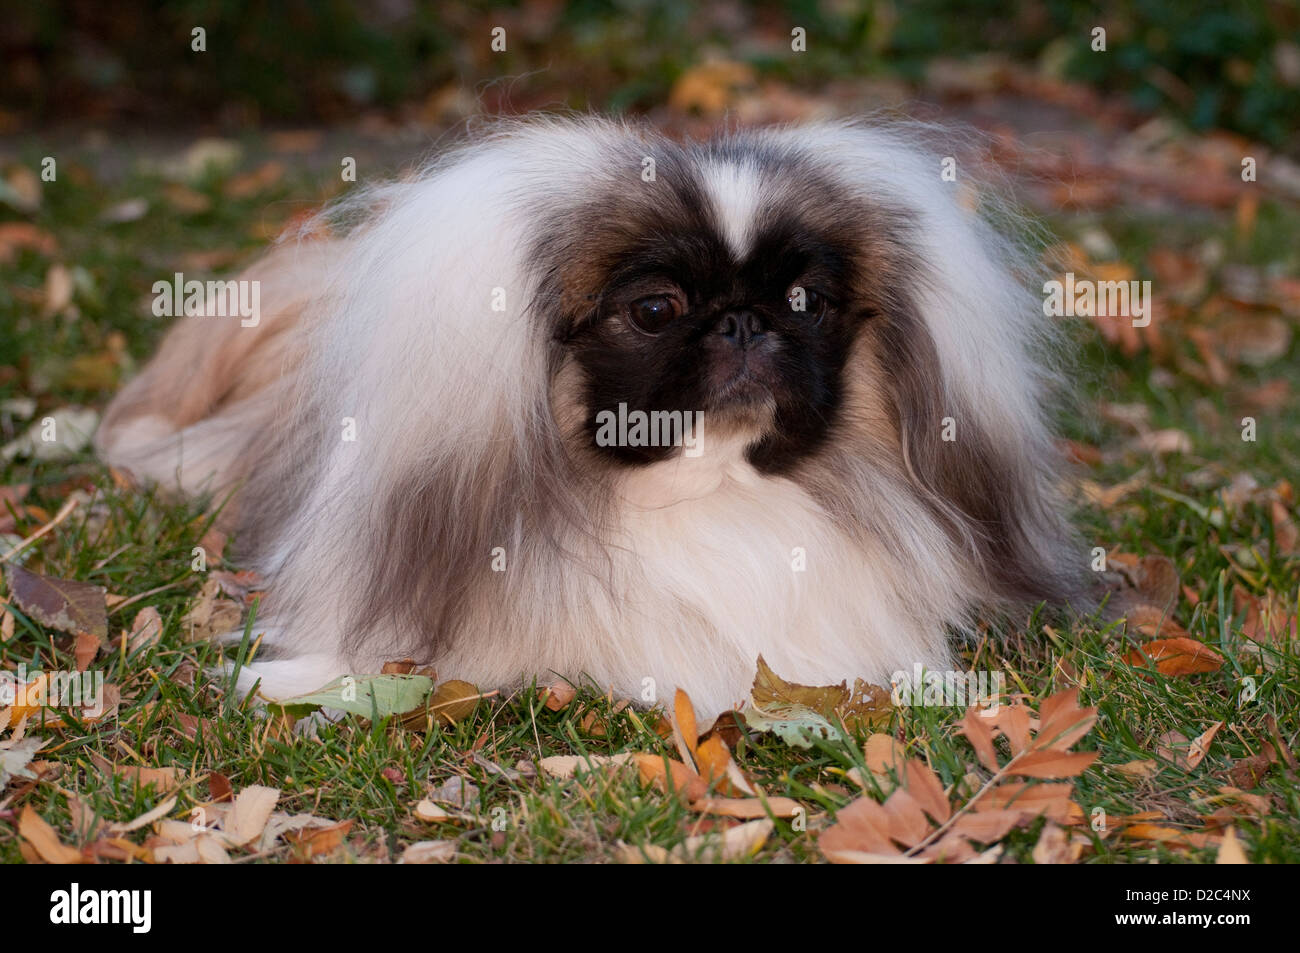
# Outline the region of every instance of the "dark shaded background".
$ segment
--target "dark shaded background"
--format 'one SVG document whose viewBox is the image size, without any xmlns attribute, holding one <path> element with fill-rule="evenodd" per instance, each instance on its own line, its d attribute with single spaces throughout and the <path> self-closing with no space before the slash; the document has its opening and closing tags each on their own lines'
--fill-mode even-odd
<svg viewBox="0 0 1300 953">
<path fill-rule="evenodd" d="M 0 133 L 52 122 L 165 123 L 232 131 L 266 122 L 340 122 L 365 111 L 380 110 L 394 119 L 438 119 L 462 90 L 471 90 L 488 112 L 516 112 L 547 105 L 639 111 L 663 101 L 690 66 L 715 54 L 798 89 L 819 90 L 839 78 L 877 77 L 910 84 L 925 84 L 949 60 L 974 62 L 996 85 L 1007 62 L 1029 67 L 1044 81 L 1082 81 L 1140 111 L 1165 111 L 1195 129 L 1228 128 L 1294 153 L 1298 148 L 1295 118 L 1300 114 L 1300 7 L 1292 0 L 1259 0 L 1210 6 L 1178 0 L 916 0 L 908 2 L 821 0 L 648 3 L 641 0 L 534 0 L 490 4 L 379 0 L 178 0 L 168 3 L 104 3 L 99 0 L 61 0 L 7 8 L 0 36 Z M 192 53 L 186 39 L 195 25 L 206 28 L 208 53 Z M 1088 46 L 1092 27 L 1106 27 L 1108 55 L 1096 55 Z M 790 56 L 791 27 L 808 30 L 807 54 Z M 507 29 L 508 51 L 494 54 L 488 44 L 495 25 Z M 526 91 L 501 77 L 529 75 Z"/>
</svg>

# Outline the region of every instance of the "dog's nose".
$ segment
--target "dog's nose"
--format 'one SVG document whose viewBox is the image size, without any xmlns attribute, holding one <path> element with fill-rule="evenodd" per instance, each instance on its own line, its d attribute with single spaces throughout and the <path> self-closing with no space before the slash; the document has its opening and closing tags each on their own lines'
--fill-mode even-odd
<svg viewBox="0 0 1300 953">
<path fill-rule="evenodd" d="M 765 331 L 762 321 L 753 311 L 746 309 L 732 309 L 723 313 L 715 326 L 714 331 L 743 349 L 753 339 L 762 335 Z"/>
</svg>

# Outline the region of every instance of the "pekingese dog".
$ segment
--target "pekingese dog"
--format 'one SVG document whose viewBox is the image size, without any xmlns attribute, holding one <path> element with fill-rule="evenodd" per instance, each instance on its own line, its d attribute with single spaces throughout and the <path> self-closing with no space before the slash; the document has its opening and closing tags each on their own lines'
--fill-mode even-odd
<svg viewBox="0 0 1300 953">
<path fill-rule="evenodd" d="M 913 131 L 845 122 L 741 133 L 686 145 L 614 120 L 537 119 L 495 127 L 404 181 L 367 190 L 331 212 L 328 236 L 281 245 L 238 279 L 243 312 L 214 306 L 230 287 L 210 288 L 188 305 L 151 363 L 110 405 L 96 441 L 105 460 L 144 479 L 223 499 L 242 563 L 266 577 L 269 593 L 255 630 L 265 638 L 250 673 L 267 697 L 289 696 L 406 656 L 485 687 L 585 678 L 624 697 L 651 701 L 684 687 L 702 709 L 721 710 L 746 696 L 760 652 L 781 676 L 814 685 L 860 676 L 884 684 L 899 670 L 950 668 L 950 640 L 983 613 L 1071 597 L 1078 558 L 1057 490 L 1058 461 L 1047 418 L 1053 378 L 1044 355 L 1052 335 L 1014 244 L 988 225 Z"/>
</svg>

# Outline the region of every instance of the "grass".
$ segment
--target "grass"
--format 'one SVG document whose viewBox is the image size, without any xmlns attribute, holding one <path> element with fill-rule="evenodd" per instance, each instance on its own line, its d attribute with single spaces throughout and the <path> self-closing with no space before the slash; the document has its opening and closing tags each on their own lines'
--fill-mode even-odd
<svg viewBox="0 0 1300 953">
<path fill-rule="evenodd" d="M 39 755 L 54 767 L 40 782 L 14 780 L 0 796 L 0 861 L 21 861 L 15 813 L 29 804 L 69 843 L 77 843 L 68 792 L 110 821 L 130 820 L 158 804 L 163 794 L 99 770 L 92 759 L 185 769 L 174 818 L 208 798 L 207 773 L 224 774 L 236 789 L 261 783 L 283 791 L 279 809 L 356 822 L 333 861 L 395 859 L 413 841 L 450 838 L 466 862 L 608 861 L 618 858 L 618 844 L 674 846 L 700 829 L 701 819 L 673 797 L 642 786 L 633 770 L 603 771 L 565 781 L 511 774 L 518 764 L 561 753 L 670 752 L 652 712 L 616 706 L 589 687 L 562 711 L 547 710 L 530 690 L 483 701 L 460 723 L 418 730 L 353 718 L 319 725 L 314 736 L 287 732 L 263 711 L 226 692 L 217 648 L 186 641 L 182 619 L 204 579 L 190 569 L 191 553 L 210 523 L 197 505 L 121 489 L 88 452 L 64 461 L 3 463 L 0 485 L 32 485 L 10 536 L 30 535 L 74 492 L 84 500 L 71 517 L 27 552 L 25 566 L 48 574 L 95 583 L 125 597 L 154 593 L 110 614 L 112 644 L 92 666 L 123 694 L 117 718 L 87 727 L 63 710 L 49 710 L 33 732 L 52 740 Z M 1036 701 L 1079 681 L 1085 703 L 1099 706 L 1102 718 L 1078 747 L 1101 756 L 1076 782 L 1075 799 L 1089 817 L 1099 808 L 1111 819 L 1155 810 L 1168 826 L 1196 832 L 1234 762 L 1259 753 L 1270 739 L 1292 746 L 1300 733 L 1300 645 L 1262 646 L 1243 636 L 1231 592 L 1282 593 L 1294 611 L 1300 566 L 1274 544 L 1279 527 L 1262 504 L 1225 505 L 1220 490 L 1236 474 L 1247 473 L 1267 487 L 1300 473 L 1300 407 L 1259 414 L 1260 440 L 1242 441 L 1234 389 L 1283 376 L 1300 389 L 1294 355 L 1216 390 L 1182 374 L 1158 374 L 1150 355 L 1124 356 L 1081 327 L 1083 408 L 1063 424 L 1070 437 L 1105 450 L 1104 461 L 1082 475 L 1106 487 L 1146 472 L 1135 491 L 1109 507 L 1082 506 L 1078 521 L 1090 546 L 1171 557 L 1196 604 L 1180 599 L 1178 620 L 1227 660 L 1218 672 L 1179 678 L 1147 677 L 1120 658 L 1132 639 L 1111 622 L 1036 614 L 1008 625 L 1004 638 L 964 647 L 966 661 L 1006 672 L 1009 685 Z M 153 281 L 216 249 L 226 269 L 248 260 L 287 219 L 334 190 L 309 173 L 290 171 L 248 195 L 229 195 L 232 174 L 211 174 L 180 196 L 154 172 L 98 175 L 88 155 L 64 150 L 57 184 L 45 185 L 43 206 L 27 219 L 59 242 L 55 254 L 21 250 L 0 266 L 0 400 L 32 396 L 41 414 L 75 402 L 101 406 L 165 330 L 142 304 Z M 816 832 L 857 793 L 846 773 L 862 764 L 862 736 L 798 750 L 768 735 L 749 735 L 735 748 L 737 761 L 772 794 L 797 798 L 810 809 L 807 831 L 781 821 L 755 861 L 816 862 Z M 1086 224 L 1107 227 L 1125 259 L 1139 265 L 1150 248 L 1189 246 L 1219 236 L 1231 261 L 1257 266 L 1276 262 L 1294 277 L 1300 227 L 1297 211 L 1265 203 L 1254 238 L 1238 240 L 1230 219 L 1056 219 L 1050 224 L 1067 237 Z M 982 776 L 971 747 L 953 730 L 957 709 L 917 707 L 895 711 L 889 730 L 960 793 L 970 794 Z M 1300 789 L 1281 763 L 1249 790 L 1270 799 L 1268 810 L 1235 821 L 1253 862 L 1300 862 Z M 45 670 L 73 668 L 71 639 L 14 611 L 16 633 L 0 646 L 0 665 Z M 1131 434 L 1095 412 L 1101 401 L 1150 407 L 1151 428 L 1179 428 L 1191 437 L 1192 451 L 1154 460 L 1123 448 Z M 1212 862 L 1215 851 L 1092 833 L 1084 862 Z M 1131 761 L 1155 759 L 1158 738 L 1173 730 L 1192 738 L 1219 720 L 1225 722 L 1204 761 L 1190 772 L 1158 759 L 1154 773 L 1142 779 L 1115 769 Z M 413 817 L 412 805 L 453 774 L 480 789 L 472 821 L 432 826 Z M 118 636 L 142 606 L 156 606 L 165 625 L 159 642 L 132 652 Z M 41 290 L 55 261 L 74 276 L 73 311 L 45 316 Z M 1042 823 L 1013 832 L 1004 842 L 1004 861 L 1029 862 Z M 139 221 L 105 225 L 103 211 L 140 197 L 150 209 Z M 0 415 L 6 441 L 28 422 Z M 263 143 L 252 139 L 242 169 L 254 168 Z M 42 147 L 27 143 L 25 164 L 38 169 Z M 1241 701 L 1247 678 L 1254 682 L 1254 699 Z M 287 859 L 288 848 L 254 859 Z"/>
</svg>

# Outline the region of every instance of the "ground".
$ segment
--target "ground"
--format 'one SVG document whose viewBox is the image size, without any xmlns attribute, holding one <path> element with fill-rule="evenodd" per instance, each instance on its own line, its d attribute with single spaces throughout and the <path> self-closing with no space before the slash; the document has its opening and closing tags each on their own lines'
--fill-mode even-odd
<svg viewBox="0 0 1300 953">
<path fill-rule="evenodd" d="M 1069 322 L 1078 357 L 1066 373 L 1079 398 L 1061 425 L 1079 470 L 1070 478 L 1083 537 L 1104 556 L 1112 606 L 1085 619 L 1041 610 L 996 626 L 964 655 L 973 668 L 1005 671 L 1010 692 L 1041 715 L 1043 700 L 1074 687 L 1100 717 L 1075 748 L 1098 756 L 1073 778 L 1074 817 L 1026 820 L 988 846 L 999 862 L 1211 862 L 1223 851 L 1226 828 L 1252 863 L 1300 861 L 1300 794 L 1292 748 L 1300 731 L 1300 644 L 1295 631 L 1300 562 L 1292 484 L 1300 449 L 1294 331 L 1300 312 L 1300 227 L 1296 167 L 1237 136 L 1187 134 L 1168 122 L 1117 115 L 1075 88 L 985 95 L 984 77 L 955 75 L 919 112 L 971 121 L 992 135 L 986 158 L 1004 177 L 1052 268 L 1108 279 L 1152 279 L 1157 306 L 1149 329 L 1085 318 Z M 216 649 L 200 640 L 203 612 L 243 603 L 251 581 L 220 560 L 221 544 L 201 508 L 130 489 L 79 447 L 35 459 L 16 446 L 0 464 L 0 557 L 45 576 L 99 585 L 109 592 L 107 637 L 41 621 L 9 575 L 0 662 L 7 670 L 102 672 L 117 707 L 95 720 L 66 709 L 1 714 L 0 861 L 61 857 L 162 861 L 188 840 L 164 819 L 190 821 L 195 805 L 220 815 L 227 793 L 274 788 L 280 829 L 241 841 L 226 818 L 221 854 L 237 860 L 397 860 L 415 843 L 441 842 L 414 852 L 467 861 L 611 861 L 739 822 L 644 782 L 654 768 L 605 766 L 576 778 L 552 777 L 554 755 L 640 752 L 692 759 L 665 727 L 682 713 L 623 707 L 586 686 L 571 700 L 528 691 L 440 709 L 458 715 L 312 722 L 305 732 L 228 692 Z M 441 128 L 401 129 L 376 121 L 357 128 L 266 133 L 202 144 L 190 136 L 111 139 L 83 133 L 20 136 L 5 142 L 0 222 L 0 443 L 9 444 L 56 410 L 101 406 L 153 349 L 166 325 L 146 306 L 152 282 L 173 272 L 227 274 L 253 257 L 286 226 L 339 191 L 338 156 L 354 156 L 364 179 L 397 171 L 437 141 Z M 820 835 L 859 794 L 878 800 L 894 783 L 873 759 L 870 735 L 889 735 L 935 773 L 954 805 L 966 802 L 994 775 L 959 729 L 962 707 L 899 707 L 799 748 L 771 733 L 719 728 L 741 770 L 771 798 L 791 798 L 802 808 L 741 856 L 761 862 L 820 861 Z M 850 112 L 885 101 L 865 87 L 821 104 L 765 90 L 762 107 L 791 119 L 814 107 Z M 653 118 L 679 130 L 709 125 L 681 101 Z M 285 817 L 302 813 L 342 825 L 297 832 Z M 55 181 L 40 181 L 45 156 L 58 157 Z M 212 565 L 196 573 L 193 548 L 203 543 Z M 1255 158 L 1256 181 L 1242 181 L 1243 158 Z M 9 551 L 54 521 L 55 525 L 14 555 Z M 696 76 L 695 96 L 719 82 Z"/>
</svg>

